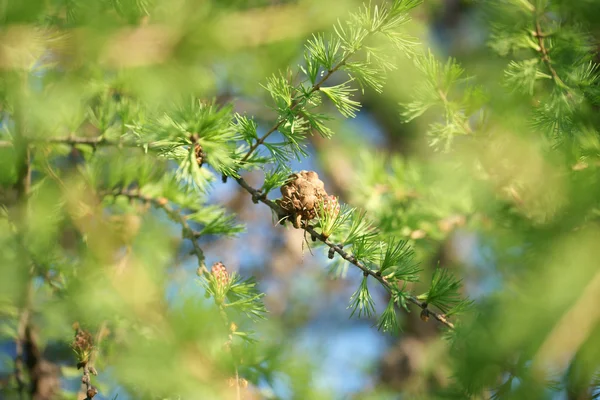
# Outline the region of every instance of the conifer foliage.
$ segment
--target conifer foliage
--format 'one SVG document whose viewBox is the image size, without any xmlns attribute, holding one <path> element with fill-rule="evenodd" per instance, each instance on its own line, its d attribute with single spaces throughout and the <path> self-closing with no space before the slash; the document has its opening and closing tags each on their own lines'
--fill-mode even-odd
<svg viewBox="0 0 600 400">
<path fill-rule="evenodd" d="M 599 330 L 595 313 L 586 326 L 577 311 L 600 293 L 593 265 L 598 205 L 596 188 L 584 196 L 573 195 L 598 182 L 598 108 L 600 100 L 594 38 L 562 2 L 515 0 L 483 5 L 492 27 L 488 46 L 504 60 L 501 88 L 471 74 L 455 59 L 442 60 L 408 33 L 412 14 L 421 6 L 421 0 L 389 0 L 364 4 L 323 33 L 312 33 L 302 48 L 299 65 L 287 67 L 262 80 L 270 123 L 225 101 L 197 95 L 214 83 L 197 40 L 217 40 L 212 32 L 194 19 L 228 21 L 209 7 L 187 1 L 71 1 L 8 3 L 0 11 L 5 26 L 0 54 L 0 317 L 3 322 L 2 338 L 15 344 L 15 354 L 7 362 L 9 372 L 0 389 L 9 398 L 107 398 L 109 392 L 120 389 L 130 398 L 269 398 L 259 386 L 276 387 L 286 373 L 297 398 L 329 398 L 305 382 L 295 356 L 266 339 L 272 327 L 260 278 L 245 275 L 204 254 L 210 240 L 234 240 L 247 226 L 215 196 L 217 186 L 232 183 L 247 193 L 247 207 L 267 207 L 279 229 L 301 229 L 308 246 L 327 254 L 331 278 L 358 277 L 346 314 L 352 318 L 366 318 L 381 332 L 399 336 L 406 315 L 415 312 L 446 335 L 440 353 L 448 378 L 443 385 L 428 387 L 415 394 L 425 398 L 475 398 L 490 394 L 494 397 L 538 398 L 548 391 L 567 391 L 570 396 L 598 396 L 598 370 L 598 345 L 590 333 Z M 310 156 L 310 135 L 333 141 L 338 120 L 355 118 L 362 110 L 361 97 L 386 93 L 385 77 L 411 62 L 421 78 L 399 109 L 400 118 L 411 126 L 426 120 L 422 131 L 442 167 L 428 171 L 428 163 L 363 153 L 355 178 L 361 183 L 347 204 L 312 171 L 293 171 L 291 165 Z M 460 273 L 441 265 L 432 272 L 423 271 L 423 240 L 436 245 L 462 226 L 481 235 L 480 253 L 492 252 L 503 291 L 477 304 L 467 298 Z M 553 386 L 547 366 L 558 360 L 555 343 L 565 326 L 544 309 L 571 316 L 587 330 L 569 351 L 573 359 Z M 175 268 L 188 254 L 194 258 L 196 282 L 173 288 Z M 582 267 L 565 281 L 577 290 L 560 290 L 560 264 L 573 255 Z M 542 289 L 535 279 L 554 286 L 558 299 Z M 261 187 L 249 184 L 256 171 L 263 171 Z M 373 293 L 377 286 L 386 294 L 381 305 Z M 501 338 L 508 324 L 520 327 Z M 71 346 L 70 358 L 62 356 L 61 347 Z M 519 110 L 519 118 L 507 119 L 505 114 Z M 515 308 L 514 321 L 502 313 Z M 47 351 L 57 342 L 59 356 Z M 546 245 L 556 248 L 548 261 Z M 521 128 L 523 135 L 503 134 Z M 522 173 L 514 166 L 525 159 Z"/>
</svg>

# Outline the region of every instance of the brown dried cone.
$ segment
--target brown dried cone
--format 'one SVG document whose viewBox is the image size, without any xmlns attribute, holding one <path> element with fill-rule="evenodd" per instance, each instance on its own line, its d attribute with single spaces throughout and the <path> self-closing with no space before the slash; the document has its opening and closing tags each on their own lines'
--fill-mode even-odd
<svg viewBox="0 0 600 400">
<path fill-rule="evenodd" d="M 201 167 L 202 166 L 207 155 L 206 154 L 203 150 L 202 146 L 200 144 L 196 143 L 194 146 L 196 161 L 199 167 Z"/>
<path fill-rule="evenodd" d="M 285 185 L 281 187 L 282 198 L 278 201 L 279 205 L 287 214 L 295 228 L 300 228 L 302 221 L 309 221 L 317 216 L 317 208 L 321 202 L 329 202 L 329 197 L 324 188 L 324 184 L 319 178 L 317 173 L 313 171 L 302 171 L 290 175 Z"/>
<path fill-rule="evenodd" d="M 94 387 L 89 388 L 91 389 L 87 389 L 86 394 L 88 399 L 92 399 L 97 393 L 98 395 L 98 390 Z"/>
<path fill-rule="evenodd" d="M 204 152 L 202 147 L 198 142 L 200 138 L 198 134 L 194 133 L 189 138 L 192 143 L 192 145 L 194 148 L 195 155 L 196 157 L 196 161 L 199 167 L 201 167 L 206 159 L 206 153 Z"/>
<path fill-rule="evenodd" d="M 87 331 L 80 328 L 78 323 L 75 323 L 74 326 L 76 333 L 74 340 L 71 346 L 78 356 L 78 368 L 80 368 L 84 365 L 89 361 L 89 357 L 93 348 L 93 338 L 92 334 Z"/>
</svg>

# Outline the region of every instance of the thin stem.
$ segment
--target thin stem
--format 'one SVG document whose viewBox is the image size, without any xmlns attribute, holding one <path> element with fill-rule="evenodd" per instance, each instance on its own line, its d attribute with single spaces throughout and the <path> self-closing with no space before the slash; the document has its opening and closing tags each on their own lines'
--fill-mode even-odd
<svg viewBox="0 0 600 400">
<path fill-rule="evenodd" d="M 15 377 L 17 384 L 20 399 L 25 399 L 25 381 L 23 376 L 24 364 L 24 350 L 27 337 L 27 330 L 30 319 L 30 300 L 32 296 L 33 286 L 31 279 L 29 279 L 27 287 L 26 299 L 26 303 L 20 314 L 17 329 L 16 347 L 15 368 Z"/>
<path fill-rule="evenodd" d="M 96 388 L 91 384 L 91 374 L 98 376 L 96 369 L 94 367 L 94 363 L 98 355 L 99 349 L 100 344 L 105 335 L 106 331 L 107 321 L 103 321 L 97 331 L 96 336 L 94 340 L 92 349 L 88 358 L 82 365 L 83 369 L 82 382 L 85 386 L 85 396 L 84 400 L 91 400 L 98 392 Z"/>
<path fill-rule="evenodd" d="M 236 387 L 236 400 L 241 400 L 241 393 L 240 388 L 239 375 L 237 366 L 235 366 Z"/>
<path fill-rule="evenodd" d="M 544 35 L 541 28 L 540 17 L 538 12 L 534 7 L 533 11 L 535 15 L 535 31 L 534 36 L 536 37 L 538 45 L 538 50 L 541 54 L 541 58 L 544 63 L 547 67 L 550 72 L 553 79 L 560 87 L 566 88 L 566 86 L 557 73 L 552 64 L 547 47 L 546 49 L 544 38 L 547 35 Z"/>
<path fill-rule="evenodd" d="M 100 145 L 104 144 L 109 141 L 102 136 L 96 137 L 84 137 L 70 136 L 68 137 L 53 137 L 45 138 L 40 141 L 47 143 L 61 143 L 73 145 L 79 144 L 96 145 Z M 35 141 L 39 141 L 40 140 L 32 139 Z"/>
<path fill-rule="evenodd" d="M 24 99 L 19 98 L 21 104 L 16 107 L 14 116 L 16 128 L 16 133 L 13 145 L 17 156 L 16 164 L 17 176 L 15 187 L 18 196 L 18 200 L 15 222 L 17 243 L 24 243 L 24 234 L 27 230 L 28 208 L 28 202 L 31 186 L 31 151 L 29 143 L 25 136 L 25 118 L 22 112 Z M 35 395 L 37 383 L 33 372 L 34 364 L 34 358 L 31 353 L 34 346 L 32 345 L 33 337 L 31 333 L 31 309 L 33 302 L 34 289 L 33 284 L 34 269 L 30 262 L 24 257 L 24 253 L 19 253 L 23 261 L 23 267 L 27 266 L 28 270 L 26 281 L 25 295 L 18 323 L 16 345 L 15 372 L 20 398 L 24 398 L 25 384 L 23 377 L 25 359 L 27 355 L 27 366 L 29 370 L 31 396 Z M 24 78 L 22 83 L 27 82 Z"/>
<path fill-rule="evenodd" d="M 73 146 L 78 145 L 89 145 L 94 147 L 106 145 L 118 147 L 141 147 L 140 143 L 133 141 L 120 141 L 107 139 L 101 136 L 97 137 L 87 137 L 68 136 L 64 137 L 30 138 L 30 144 L 43 143 L 64 144 Z M 0 148 L 10 147 L 14 147 L 13 141 L 3 140 L 0 143 Z"/>
<path fill-rule="evenodd" d="M 456 118 L 456 114 L 452 113 L 452 122 L 456 123 L 457 124 L 468 134 L 472 134 L 473 132 L 468 122 L 468 120 L 462 120 L 464 121 L 459 120 Z M 447 97 L 447 95 L 443 90 L 439 89 L 438 92 L 446 110 L 450 109 L 449 108 L 450 102 Z M 446 114 L 448 114 L 448 111 L 446 111 Z"/>
<path fill-rule="evenodd" d="M 309 91 L 306 97 L 309 96 L 316 91 L 320 90 L 321 86 L 337 71 L 341 68 L 354 53 L 355 52 L 349 52 L 340 62 L 327 72 L 319 82 L 315 83 Z M 281 119 L 270 129 L 252 145 L 244 157 L 242 158 L 241 163 L 243 163 L 249 159 L 249 158 L 258 147 L 265 142 L 265 140 L 281 126 L 286 120 Z M 298 102 L 291 107 L 290 106 L 290 111 L 295 110 L 302 102 Z"/>
<path fill-rule="evenodd" d="M 235 379 L 236 393 L 236 400 L 241 400 L 240 382 L 238 369 L 237 362 L 233 358 L 233 352 L 231 351 L 231 347 L 233 343 L 233 333 L 235 330 L 235 323 L 230 323 L 225 308 L 226 304 L 223 299 L 217 300 L 216 296 L 214 299 L 217 306 L 219 310 L 221 321 L 228 331 L 229 329 L 228 340 L 226 343 L 226 347 L 229 353 L 232 357 L 232 361 L 234 362 Z M 228 280 L 231 277 L 228 272 L 225 271 Z"/>
<path fill-rule="evenodd" d="M 97 393 L 97 389 L 93 387 L 92 383 L 91 385 L 90 367 L 88 366 L 88 362 L 85 362 L 83 366 L 83 370 L 82 383 L 85 384 L 86 388 L 85 396 L 84 400 L 92 400 L 92 399 Z"/>
<path fill-rule="evenodd" d="M 178 211 L 171 207 L 167 199 L 162 197 L 158 198 L 155 198 L 141 194 L 139 191 L 135 191 L 124 189 L 115 189 L 115 190 L 102 193 L 103 195 L 124 196 L 131 199 L 137 199 L 152 204 L 156 207 L 161 209 L 174 221 L 181 225 L 183 237 L 191 241 L 193 248 L 193 252 L 196 256 L 198 260 L 198 268 L 204 275 L 209 273 L 204 263 L 204 254 L 196 240 L 199 234 L 192 229 L 187 221 L 186 217 Z"/>
</svg>

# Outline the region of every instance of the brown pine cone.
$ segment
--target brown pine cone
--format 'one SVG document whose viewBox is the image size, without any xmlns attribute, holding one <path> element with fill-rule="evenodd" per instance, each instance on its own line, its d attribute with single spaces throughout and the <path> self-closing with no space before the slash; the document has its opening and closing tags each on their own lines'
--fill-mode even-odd
<svg viewBox="0 0 600 400">
<path fill-rule="evenodd" d="M 309 221 L 317 216 L 317 207 L 322 203 L 326 203 L 330 201 L 329 197 L 324 188 L 324 184 L 319 178 L 317 173 L 313 171 L 301 171 L 290 176 L 285 184 L 280 188 L 282 197 L 279 201 L 279 206 L 288 214 L 295 228 L 300 228 L 301 221 Z"/>
<path fill-rule="evenodd" d="M 202 146 L 200 144 L 196 143 L 195 145 L 194 143 L 194 148 L 196 159 L 196 161 L 199 167 L 202 167 L 207 155 L 206 154 L 203 150 Z"/>
</svg>

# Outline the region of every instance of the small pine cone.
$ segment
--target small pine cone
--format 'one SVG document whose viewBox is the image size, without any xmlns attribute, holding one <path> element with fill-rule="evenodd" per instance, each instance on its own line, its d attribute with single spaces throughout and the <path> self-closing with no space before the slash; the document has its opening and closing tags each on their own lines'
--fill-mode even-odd
<svg viewBox="0 0 600 400">
<path fill-rule="evenodd" d="M 89 332 L 78 327 L 76 335 L 74 340 L 72 344 L 73 349 L 78 353 L 83 354 L 89 352 L 93 347 L 93 336 Z"/>
<path fill-rule="evenodd" d="M 338 215 L 340 211 L 340 205 L 336 196 L 330 195 L 325 197 L 323 201 L 324 207 L 324 212 L 330 215 L 335 219 Z"/>
<path fill-rule="evenodd" d="M 296 228 L 300 228 L 300 220 L 308 221 L 316 217 L 317 213 L 316 207 L 328 197 L 324 188 L 324 184 L 319 178 L 317 173 L 313 171 L 301 171 L 298 173 L 292 174 L 281 188 L 282 197 L 279 201 L 280 208 L 290 216 L 293 223 Z"/>
<path fill-rule="evenodd" d="M 333 259 L 335 255 L 335 249 L 332 247 L 330 247 L 328 251 L 328 257 L 329 259 Z"/>
<path fill-rule="evenodd" d="M 425 322 L 427 322 L 429 320 L 429 316 L 430 314 L 428 309 L 426 308 L 425 308 L 421 311 L 420 316 L 421 320 Z"/>
<path fill-rule="evenodd" d="M 215 278 L 219 285 L 224 286 L 228 283 L 229 279 L 229 275 L 225 266 L 222 262 L 217 262 L 213 264 L 211 268 L 211 272 Z"/>
<path fill-rule="evenodd" d="M 201 145 L 195 142 L 194 146 L 196 161 L 200 168 L 203 164 L 207 156 L 203 149 Z"/>
<path fill-rule="evenodd" d="M 87 390 L 86 394 L 88 399 L 92 399 L 98 392 L 98 391 L 95 387 L 91 387 L 91 388 Z"/>
</svg>

